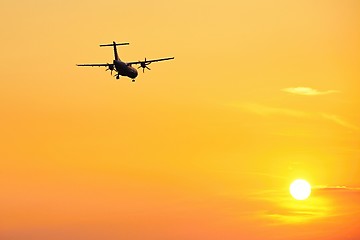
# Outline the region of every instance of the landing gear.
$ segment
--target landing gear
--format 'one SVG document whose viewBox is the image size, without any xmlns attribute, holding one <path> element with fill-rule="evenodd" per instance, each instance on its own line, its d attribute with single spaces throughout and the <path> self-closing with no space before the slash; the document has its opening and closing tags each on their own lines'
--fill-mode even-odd
<svg viewBox="0 0 360 240">
<path fill-rule="evenodd" d="M 135 79 L 132 79 L 132 82 L 135 82 Z"/>
<path fill-rule="evenodd" d="M 119 80 L 120 76 L 118 75 L 117 74 L 116 79 Z"/>
</svg>

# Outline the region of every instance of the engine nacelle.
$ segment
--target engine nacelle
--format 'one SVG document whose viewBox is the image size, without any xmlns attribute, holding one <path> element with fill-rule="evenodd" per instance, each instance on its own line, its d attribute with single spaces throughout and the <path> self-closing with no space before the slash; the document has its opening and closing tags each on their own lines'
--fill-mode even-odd
<svg viewBox="0 0 360 240">
<path fill-rule="evenodd" d="M 112 71 L 114 70 L 114 65 L 112 64 L 113 65 L 108 65 L 108 69 Z"/>
</svg>

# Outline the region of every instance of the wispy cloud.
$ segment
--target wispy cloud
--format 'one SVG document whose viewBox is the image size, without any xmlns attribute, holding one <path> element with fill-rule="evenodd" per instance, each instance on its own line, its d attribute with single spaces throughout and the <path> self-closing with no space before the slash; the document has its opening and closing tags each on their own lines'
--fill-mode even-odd
<svg viewBox="0 0 360 240">
<path fill-rule="evenodd" d="M 313 190 L 328 191 L 340 191 L 353 192 L 359 194 L 360 194 L 360 187 L 356 187 L 342 186 L 334 186 L 318 185 L 320 186 L 316 186 L 312 187 Z"/>
<path fill-rule="evenodd" d="M 349 123 L 340 117 L 336 115 L 329 114 L 323 113 L 319 114 L 324 118 L 342 126 L 348 128 L 355 130 L 359 130 L 359 127 L 353 124 Z"/>
<path fill-rule="evenodd" d="M 310 197 L 305 201 L 297 201 L 292 198 L 286 188 L 281 191 L 267 191 L 260 192 L 256 195 L 253 196 L 254 201 L 257 200 L 263 202 L 264 210 L 260 212 L 260 217 L 263 217 L 274 220 L 273 224 L 294 224 L 307 222 L 318 218 L 329 219 L 336 217 L 342 216 L 346 218 L 348 216 L 358 216 L 360 213 L 360 208 L 357 203 L 360 199 L 360 187 L 338 186 L 327 186 L 323 185 L 321 186 L 316 186 L 312 187 L 312 192 Z"/>
<path fill-rule="evenodd" d="M 282 91 L 293 94 L 302 95 L 311 96 L 324 95 L 334 93 L 340 92 L 336 90 L 332 90 L 320 91 L 312 88 L 306 87 L 292 87 L 290 88 L 286 88 L 282 89 Z"/>
<path fill-rule="evenodd" d="M 360 127 L 351 123 L 350 123 L 341 117 L 333 114 L 323 113 L 314 113 L 297 110 L 287 108 L 273 107 L 263 105 L 254 103 L 248 103 L 241 106 L 243 110 L 254 113 L 255 114 L 265 116 L 278 115 L 283 116 L 287 116 L 299 118 L 312 119 L 322 119 L 330 121 L 336 124 L 349 129 L 356 130 L 360 130 Z"/>
<path fill-rule="evenodd" d="M 312 186 L 313 195 L 324 198 L 328 199 L 332 199 L 332 202 L 335 203 L 333 207 L 333 213 L 332 215 L 336 216 L 345 215 L 360 214 L 360 207 L 358 203 L 360 199 L 360 187 L 338 186 Z"/>
</svg>

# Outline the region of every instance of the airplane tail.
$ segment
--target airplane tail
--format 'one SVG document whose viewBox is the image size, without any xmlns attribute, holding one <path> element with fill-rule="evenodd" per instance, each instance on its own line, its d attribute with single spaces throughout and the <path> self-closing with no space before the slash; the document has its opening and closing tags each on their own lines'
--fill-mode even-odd
<svg viewBox="0 0 360 240">
<path fill-rule="evenodd" d="M 120 60 L 119 55 L 118 57 L 117 47 L 115 46 L 122 45 L 129 45 L 129 43 L 116 43 L 114 40 L 113 43 L 107 44 L 101 44 L 100 47 L 102 47 L 113 46 L 114 52 L 115 61 L 116 60 Z"/>
</svg>

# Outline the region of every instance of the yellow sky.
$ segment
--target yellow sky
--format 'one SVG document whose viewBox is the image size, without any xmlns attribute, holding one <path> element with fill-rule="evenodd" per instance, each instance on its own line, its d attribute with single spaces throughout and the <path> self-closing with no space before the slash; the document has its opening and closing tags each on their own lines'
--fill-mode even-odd
<svg viewBox="0 0 360 240">
<path fill-rule="evenodd" d="M 27 1 L 0 1 L 0 65 L 0 145 L 0 239 L 201 239 L 358 239 L 360 234 L 356 226 L 360 216 L 359 145 L 360 120 L 359 107 L 360 2 L 354 0 L 286 1 L 177 1 L 68 1 L 43 0 Z M 140 72 L 135 84 L 125 77 L 117 81 L 101 68 L 76 68 L 75 63 L 104 63 L 112 61 L 113 54 L 111 48 L 98 48 L 99 44 L 114 41 L 131 43 L 119 49 L 120 57 L 126 61 L 175 56 L 175 60 L 150 65 L 152 71 Z M 298 202 L 288 194 L 288 185 L 296 178 L 306 178 L 314 187 L 309 200 Z"/>
</svg>

